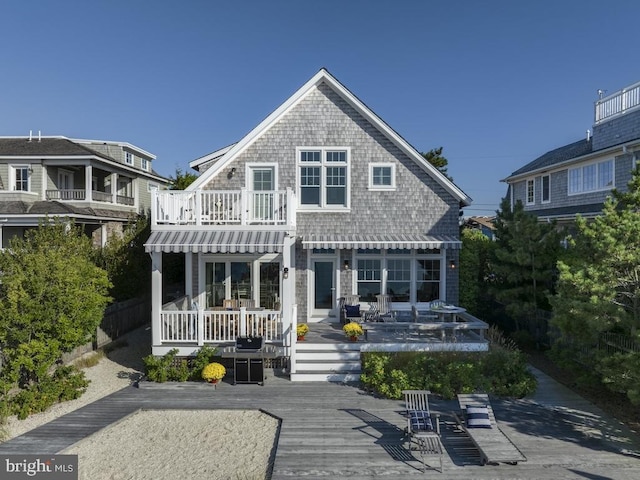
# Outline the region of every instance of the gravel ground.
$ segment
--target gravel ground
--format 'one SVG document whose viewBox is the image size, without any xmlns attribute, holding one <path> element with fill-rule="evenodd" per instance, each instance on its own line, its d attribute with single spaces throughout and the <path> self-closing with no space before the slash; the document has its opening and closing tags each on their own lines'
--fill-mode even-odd
<svg viewBox="0 0 640 480">
<path fill-rule="evenodd" d="M 7 439 L 13 438 L 53 420 L 72 411 L 130 385 L 141 377 L 144 368 L 142 358 L 150 353 L 151 331 L 149 326 L 143 326 L 129 333 L 119 339 L 116 345 L 122 345 L 112 351 L 95 366 L 84 369 L 86 378 L 90 381 L 87 391 L 78 399 L 54 405 L 45 412 L 32 415 L 23 421 L 14 416 L 8 418 L 5 427 L 9 435 Z M 89 353 L 85 356 L 93 355 Z"/>
</svg>

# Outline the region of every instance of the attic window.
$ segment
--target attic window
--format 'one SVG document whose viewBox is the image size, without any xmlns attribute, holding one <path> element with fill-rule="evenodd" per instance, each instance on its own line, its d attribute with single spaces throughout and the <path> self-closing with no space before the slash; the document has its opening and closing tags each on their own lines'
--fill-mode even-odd
<svg viewBox="0 0 640 480">
<path fill-rule="evenodd" d="M 395 164 L 389 163 L 371 163 L 369 166 L 369 190 L 395 190 L 396 186 L 395 171 Z"/>
<path fill-rule="evenodd" d="M 129 165 L 134 165 L 133 156 L 130 152 L 125 152 L 125 163 Z"/>
<path fill-rule="evenodd" d="M 142 158 L 141 161 L 141 166 L 142 170 L 147 171 L 149 171 L 149 161 L 146 159 Z"/>
</svg>

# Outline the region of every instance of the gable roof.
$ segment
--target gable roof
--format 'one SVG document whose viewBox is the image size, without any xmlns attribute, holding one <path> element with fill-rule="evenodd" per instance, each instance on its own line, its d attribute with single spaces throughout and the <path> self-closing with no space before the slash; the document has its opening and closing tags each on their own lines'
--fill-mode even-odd
<svg viewBox="0 0 640 480">
<path fill-rule="evenodd" d="M 42 138 L 16 137 L 0 137 L 0 156 L 13 156 L 17 157 L 36 156 L 82 156 L 95 155 L 112 160 L 111 158 L 107 157 L 74 142 L 64 137 L 46 137 Z"/>
<path fill-rule="evenodd" d="M 313 90 L 322 83 L 328 86 L 334 91 L 411 159 L 428 173 L 432 177 L 447 191 L 463 205 L 470 205 L 472 199 L 467 195 L 430 163 L 413 147 L 379 117 L 326 70 L 322 68 L 287 100 L 237 143 L 232 145 L 219 159 L 186 189 L 191 190 L 198 189 L 226 165 L 258 139 Z M 199 165 L 220 155 L 221 149 L 195 161 Z"/>
</svg>

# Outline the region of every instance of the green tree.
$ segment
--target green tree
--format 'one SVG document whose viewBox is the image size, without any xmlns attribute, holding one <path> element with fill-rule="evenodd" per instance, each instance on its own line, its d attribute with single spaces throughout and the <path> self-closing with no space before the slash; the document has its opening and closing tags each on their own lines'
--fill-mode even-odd
<svg viewBox="0 0 640 480">
<path fill-rule="evenodd" d="M 110 294 L 115 301 L 121 301 L 147 294 L 150 290 L 151 280 L 151 261 L 149 255 L 144 252 L 144 243 L 150 236 L 150 223 L 148 217 L 140 215 L 131 219 L 124 229 L 122 236 L 112 235 L 102 249 L 94 250 L 95 263 L 106 271 L 112 286 Z"/>
<path fill-rule="evenodd" d="M 57 220 L 27 232 L 24 239 L 17 238 L 11 241 L 9 247 L 0 253 L 0 357 L 3 368 L 0 372 L 0 386 L 5 393 L 13 385 L 25 388 L 51 379 L 55 372 L 54 366 L 60 361 L 61 355 L 90 340 L 100 322 L 109 299 L 107 294 L 110 286 L 106 273 L 94 264 L 91 258 L 91 242 L 78 228 Z"/>
<path fill-rule="evenodd" d="M 197 175 L 189 172 L 183 172 L 180 168 L 176 168 L 175 175 L 170 177 L 170 190 L 184 190 L 199 177 Z"/>
<path fill-rule="evenodd" d="M 435 167 L 447 178 L 452 181 L 454 180 L 449 176 L 447 172 L 448 160 L 442 155 L 443 147 L 438 147 L 422 153 L 421 154 L 425 159 Z"/>
<path fill-rule="evenodd" d="M 460 304 L 476 316 L 484 317 L 486 312 L 482 311 L 488 303 L 486 296 L 488 288 L 490 274 L 489 259 L 490 253 L 493 243 L 489 238 L 480 231 L 476 229 L 464 228 L 461 233 L 462 247 L 460 254 L 459 282 L 460 286 Z"/>
<path fill-rule="evenodd" d="M 493 252 L 492 266 L 496 282 L 493 291 L 497 301 L 504 305 L 507 313 L 514 321 L 516 330 L 523 329 L 522 321 L 536 321 L 538 309 L 550 310 L 548 295 L 553 291 L 556 274 L 556 265 L 561 248 L 562 235 L 554 223 L 540 223 L 537 217 L 525 211 L 522 203 L 518 201 L 512 210 L 508 198 L 503 198 L 496 219 L 496 243 Z"/>
</svg>

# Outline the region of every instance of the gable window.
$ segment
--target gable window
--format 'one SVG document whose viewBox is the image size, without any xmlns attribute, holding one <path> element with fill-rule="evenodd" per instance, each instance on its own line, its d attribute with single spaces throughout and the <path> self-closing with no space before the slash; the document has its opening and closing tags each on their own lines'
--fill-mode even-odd
<svg viewBox="0 0 640 480">
<path fill-rule="evenodd" d="M 534 204 L 535 202 L 535 184 L 534 179 L 530 179 L 526 181 L 526 203 L 527 205 Z"/>
<path fill-rule="evenodd" d="M 13 166 L 12 170 L 13 172 L 13 189 L 16 191 L 26 191 L 26 192 L 30 190 L 29 185 L 29 167 L 25 165 L 18 166 Z"/>
<path fill-rule="evenodd" d="M 549 203 L 550 201 L 550 175 L 546 175 L 541 177 L 541 190 L 542 200 L 541 198 L 542 203 Z"/>
<path fill-rule="evenodd" d="M 133 155 L 129 152 L 125 152 L 125 163 L 129 165 L 133 165 L 134 164 Z"/>
<path fill-rule="evenodd" d="M 303 208 L 325 207 L 334 208 L 347 208 L 349 204 L 349 192 L 347 180 L 349 160 L 349 150 L 340 148 L 330 149 L 298 149 L 299 187 L 299 193 L 300 203 Z"/>
<path fill-rule="evenodd" d="M 369 190 L 395 190 L 396 186 L 395 177 L 395 164 L 373 163 L 369 165 Z"/>
<path fill-rule="evenodd" d="M 568 174 L 568 188 L 569 194 L 576 194 L 611 189 L 614 185 L 614 168 L 613 159 L 600 162 L 594 163 L 575 168 L 569 169 Z"/>
<path fill-rule="evenodd" d="M 149 171 L 149 162 L 147 159 L 143 158 L 141 158 L 141 166 L 142 170 Z"/>
</svg>

